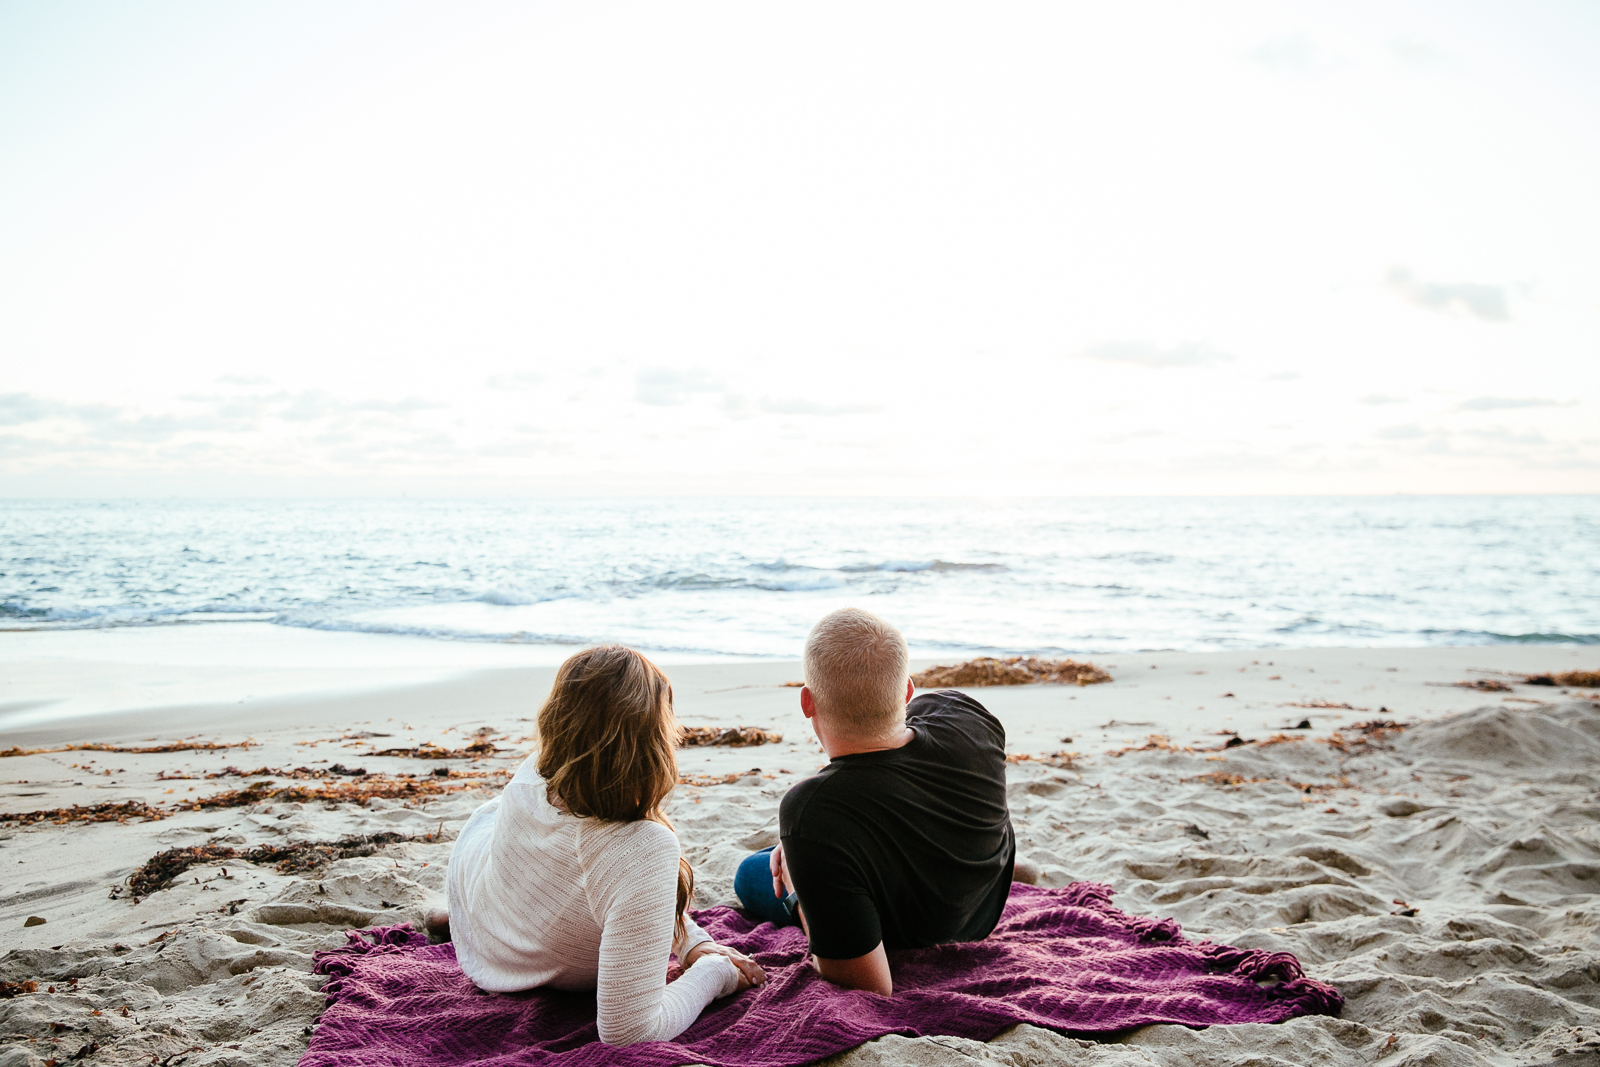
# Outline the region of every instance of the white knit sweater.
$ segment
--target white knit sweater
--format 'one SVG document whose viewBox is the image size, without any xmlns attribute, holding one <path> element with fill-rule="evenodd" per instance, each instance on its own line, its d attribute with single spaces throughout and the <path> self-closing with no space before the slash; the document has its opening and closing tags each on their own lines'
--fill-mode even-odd
<svg viewBox="0 0 1600 1067">
<path fill-rule="evenodd" d="M 679 844 L 672 830 L 654 821 L 615 823 L 568 815 L 548 802 L 545 783 L 529 759 L 499 797 L 479 807 L 455 841 L 447 872 L 451 933 L 458 961 L 469 978 L 485 991 L 504 992 L 547 986 L 570 990 L 597 990 L 599 1039 L 611 1045 L 676 1038 L 714 998 L 734 992 L 740 975 L 726 956 L 706 954 L 670 985 L 665 981 L 669 951 L 680 957 L 709 937 L 685 915 L 686 937 L 673 943 Z"/>
</svg>

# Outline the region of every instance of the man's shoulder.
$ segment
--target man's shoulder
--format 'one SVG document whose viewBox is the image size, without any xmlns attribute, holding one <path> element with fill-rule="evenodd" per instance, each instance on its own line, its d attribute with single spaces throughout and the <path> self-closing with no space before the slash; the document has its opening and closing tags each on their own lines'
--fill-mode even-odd
<svg viewBox="0 0 1600 1067">
<path fill-rule="evenodd" d="M 780 826 L 786 832 L 792 832 L 804 818 L 807 811 L 819 795 L 838 787 L 833 784 L 835 765 L 830 764 L 817 773 L 794 784 L 781 799 L 779 811 Z"/>
<path fill-rule="evenodd" d="M 934 727 L 947 726 L 966 734 L 976 741 L 994 741 L 1003 748 L 1005 741 L 1004 727 L 996 717 L 974 697 L 955 689 L 943 689 L 919 693 L 907 706 L 907 723 L 916 726 Z"/>
</svg>

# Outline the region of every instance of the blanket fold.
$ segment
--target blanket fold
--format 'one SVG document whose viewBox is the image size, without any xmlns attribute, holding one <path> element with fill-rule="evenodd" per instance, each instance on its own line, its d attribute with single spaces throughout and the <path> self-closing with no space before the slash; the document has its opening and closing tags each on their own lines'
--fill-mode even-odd
<svg viewBox="0 0 1600 1067">
<path fill-rule="evenodd" d="M 616 1048 L 598 1043 L 594 994 L 547 990 L 491 995 L 475 988 L 456 965 L 452 945 L 429 945 L 425 937 L 402 926 L 349 932 L 346 947 L 318 954 L 313 969 L 329 978 L 323 989 L 329 1003 L 300 1067 L 441 1067 L 470 1064 L 504 1067 L 615 1065 L 646 1067 L 705 1064 L 715 1067 L 796 1067 L 884 1035 L 949 1035 L 985 1040 L 1022 1021 L 1077 1036 L 1105 1034 L 1159 1022 L 1198 1026 L 1248 1022 L 1271 1023 L 1306 1014 L 1339 1014 L 1343 999 L 1334 988 L 1306 977 L 1295 956 L 1187 940 L 1175 920 L 1130 916 L 1112 906 L 1109 886 L 1077 882 L 1057 889 L 1015 885 L 1000 922 L 987 940 L 890 954 L 896 993 L 891 998 L 834 987 L 810 969 L 803 932 L 752 921 L 733 909 L 713 908 L 694 913 L 711 937 L 753 955 L 769 973 L 764 986 L 715 1002 L 676 1040 Z"/>
</svg>

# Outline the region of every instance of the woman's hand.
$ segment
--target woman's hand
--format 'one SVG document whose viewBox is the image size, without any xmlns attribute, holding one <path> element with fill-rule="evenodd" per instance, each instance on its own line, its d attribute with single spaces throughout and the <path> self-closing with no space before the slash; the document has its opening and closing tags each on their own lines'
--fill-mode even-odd
<svg viewBox="0 0 1600 1067">
<path fill-rule="evenodd" d="M 765 972 L 752 958 L 737 950 L 708 941 L 700 944 L 691 949 L 682 965 L 686 969 L 703 956 L 713 954 L 725 956 L 735 965 L 740 975 L 735 992 L 741 992 L 749 988 L 763 984 L 766 980 Z"/>
</svg>

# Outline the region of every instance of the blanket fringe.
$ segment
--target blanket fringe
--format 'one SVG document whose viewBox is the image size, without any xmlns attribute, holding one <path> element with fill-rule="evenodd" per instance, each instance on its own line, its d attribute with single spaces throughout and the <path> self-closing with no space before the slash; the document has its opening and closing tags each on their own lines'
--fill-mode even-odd
<svg viewBox="0 0 1600 1067">
<path fill-rule="evenodd" d="M 329 977 L 322 990 L 325 996 L 325 1006 L 332 1006 L 344 991 L 344 981 L 354 970 L 358 959 L 368 955 L 404 952 L 428 941 L 427 937 L 406 923 L 392 926 L 346 931 L 346 944 L 340 948 L 314 952 L 312 972 Z"/>
<path fill-rule="evenodd" d="M 1210 968 L 1247 980 L 1261 982 L 1275 979 L 1281 983 L 1273 989 L 1274 998 L 1299 1013 L 1338 1016 L 1344 1004 L 1343 997 L 1333 986 L 1305 977 L 1300 961 L 1292 953 L 1240 948 L 1203 941 L 1197 946 L 1204 951 L 1207 964 Z"/>
</svg>

